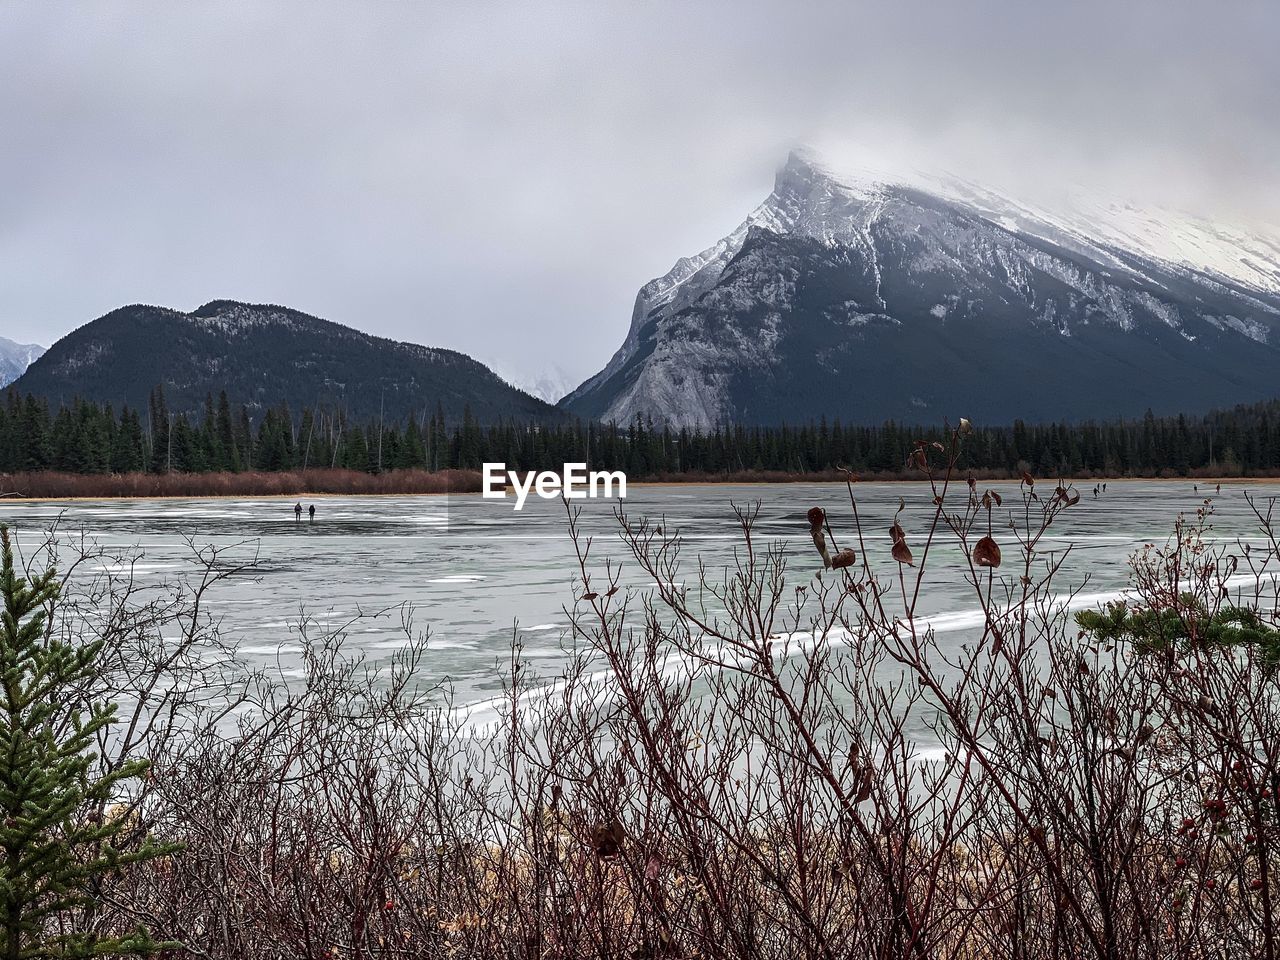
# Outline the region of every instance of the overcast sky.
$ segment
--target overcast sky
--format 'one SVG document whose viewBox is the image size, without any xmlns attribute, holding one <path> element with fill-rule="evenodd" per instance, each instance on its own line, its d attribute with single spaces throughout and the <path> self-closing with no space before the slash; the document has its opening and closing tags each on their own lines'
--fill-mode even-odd
<svg viewBox="0 0 1280 960">
<path fill-rule="evenodd" d="M 0 336 L 45 344 L 122 303 L 147 302 L 189 309 L 215 297 L 280 303 L 382 335 L 456 348 L 529 377 L 557 365 L 577 380 L 600 368 L 624 337 L 637 287 L 731 230 L 768 192 L 776 168 L 794 144 L 903 159 L 1004 188 L 1030 201 L 1068 181 L 1241 224 L 1280 221 L 1280 5 L 1272 3 L 1074 2 L 697 3 L 388 2 L 47 4 L 0 0 Z"/>
</svg>

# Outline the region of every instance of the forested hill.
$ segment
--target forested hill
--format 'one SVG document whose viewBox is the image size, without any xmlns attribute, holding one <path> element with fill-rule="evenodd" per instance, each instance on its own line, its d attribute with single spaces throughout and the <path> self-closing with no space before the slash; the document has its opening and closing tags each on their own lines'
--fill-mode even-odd
<svg viewBox="0 0 1280 960">
<path fill-rule="evenodd" d="M 476 469 L 486 462 L 504 462 L 512 469 L 559 469 L 564 462 L 584 461 L 594 468 L 624 469 L 633 479 L 762 474 L 819 474 L 844 466 L 866 476 L 912 476 L 906 461 L 917 439 L 944 440 L 941 424 L 926 428 L 892 423 L 869 427 L 822 422 L 801 427 L 723 428 L 707 432 L 675 431 L 635 422 L 627 428 L 581 421 L 557 425 L 508 423 L 486 427 L 469 418 L 453 426 L 438 416 L 357 420 L 321 411 L 272 408 L 252 421 L 246 407 L 232 404 L 223 393 L 195 417 L 169 413 L 161 390 L 154 391 L 145 409 L 113 409 L 82 401 L 52 411 L 41 399 L 10 390 L 0 408 L 0 474 L 47 470 L 92 474 L 135 472 L 280 471 L 311 467 L 338 467 L 375 473 L 395 469 Z M 977 425 L 963 443 L 962 469 L 1013 475 L 1026 469 L 1041 477 L 1196 475 L 1280 475 L 1280 400 L 1195 417 L 1183 416 L 1103 423 L 991 426 Z"/>
<path fill-rule="evenodd" d="M 460 424 L 466 411 L 481 425 L 508 420 L 542 423 L 565 422 L 567 415 L 506 383 L 482 364 L 459 352 L 385 339 L 283 307 L 215 300 L 189 313 L 156 306 L 137 305 L 120 308 L 77 329 L 52 345 L 15 384 L 19 391 L 46 398 L 54 407 L 77 398 L 145 411 L 151 389 L 162 382 L 170 412 L 199 417 L 207 397 L 224 390 L 258 419 L 264 410 L 283 405 L 344 411 L 355 419 L 426 417 L 442 412 L 447 422 Z"/>
</svg>

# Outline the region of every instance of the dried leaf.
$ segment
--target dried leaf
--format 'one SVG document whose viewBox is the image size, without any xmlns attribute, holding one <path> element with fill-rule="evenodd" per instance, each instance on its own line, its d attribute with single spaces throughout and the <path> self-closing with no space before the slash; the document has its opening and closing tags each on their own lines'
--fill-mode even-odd
<svg viewBox="0 0 1280 960">
<path fill-rule="evenodd" d="M 650 882 L 656 881 L 660 874 L 662 861 L 657 854 L 650 854 L 646 862 L 645 873 L 645 879 Z"/>
<path fill-rule="evenodd" d="M 583 601 L 592 601 L 598 598 L 598 593 L 594 592 L 589 592 L 584 594 L 579 598 Z"/>
<path fill-rule="evenodd" d="M 811 529 L 820 529 L 825 523 L 826 518 L 824 510 L 820 507 L 814 507 L 808 509 L 807 516 Z"/>
<path fill-rule="evenodd" d="M 892 557 L 901 564 L 906 564 L 914 567 L 912 554 L 904 540 L 900 539 L 895 542 L 892 549 Z"/>
<path fill-rule="evenodd" d="M 893 543 L 898 543 L 905 540 L 905 534 L 903 528 L 895 521 L 890 529 L 890 535 Z"/>
<path fill-rule="evenodd" d="M 1027 486 L 1034 486 L 1035 482 L 1034 478 L 1027 472 L 1023 471 L 1021 475 L 1021 483 Z"/>
<path fill-rule="evenodd" d="M 856 561 L 856 554 L 852 549 L 846 548 L 839 551 L 831 560 L 831 566 L 834 570 L 853 566 Z"/>
<path fill-rule="evenodd" d="M 815 526 L 811 528 L 811 535 L 816 549 L 823 561 L 824 568 L 828 568 L 832 566 L 832 562 L 828 550 L 825 537 L 821 526 Z"/>
<path fill-rule="evenodd" d="M 995 540 L 989 536 L 983 536 L 975 545 L 972 552 L 973 561 L 980 567 L 997 568 L 1001 565 L 1001 551 Z"/>
<path fill-rule="evenodd" d="M 607 859 L 615 857 L 621 852 L 621 848 L 625 838 L 625 833 L 620 823 L 615 819 L 611 823 L 597 825 L 591 828 L 589 840 L 590 845 L 597 856 Z"/>
<path fill-rule="evenodd" d="M 863 771 L 857 792 L 854 799 L 856 803 L 860 803 L 864 802 L 870 798 L 872 791 L 874 780 L 873 770 L 869 767 Z"/>
</svg>

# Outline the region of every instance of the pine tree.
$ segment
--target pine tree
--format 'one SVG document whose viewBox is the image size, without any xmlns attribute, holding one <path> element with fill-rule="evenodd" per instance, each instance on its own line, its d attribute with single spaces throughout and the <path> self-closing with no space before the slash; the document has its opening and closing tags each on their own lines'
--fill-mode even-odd
<svg viewBox="0 0 1280 960">
<path fill-rule="evenodd" d="M 172 453 L 170 441 L 170 418 L 162 387 L 158 384 L 152 391 L 149 397 L 149 431 L 151 439 L 150 463 L 152 471 L 158 473 L 168 473 L 171 467 Z"/>
<path fill-rule="evenodd" d="M 236 432 L 235 447 L 239 451 L 240 465 L 239 469 L 252 470 L 256 466 L 253 457 L 253 437 L 250 419 L 247 409 L 241 404 L 239 420 Z"/>
<path fill-rule="evenodd" d="M 20 461 L 24 470 L 45 470 L 50 464 L 49 434 L 49 421 L 47 408 L 33 396 L 28 394 L 24 403 L 18 434 L 23 443 L 22 455 Z"/>
<path fill-rule="evenodd" d="M 14 442 L 12 418 L 6 408 L 0 407 L 0 472 L 11 472 L 16 469 L 16 457 L 14 447 Z"/>
<path fill-rule="evenodd" d="M 144 437 L 139 416 L 134 410 L 124 406 L 121 413 L 119 428 L 116 432 L 110 458 L 112 470 L 116 472 L 132 472 L 146 469 Z"/>
<path fill-rule="evenodd" d="M 16 574 L 8 529 L 0 525 L 0 602 L 0 671 L 4 680 L 0 692 L 0 867 L 0 960 L 151 954 L 162 948 L 141 928 L 122 936 L 101 937 L 84 929 L 66 934 L 68 914 L 92 911 L 96 905 L 91 890 L 102 877 L 125 866 L 175 852 L 145 841 L 128 850 L 115 847 L 129 824 L 124 818 L 97 815 L 123 784 L 144 774 L 148 763 L 134 759 L 103 775 L 95 775 L 93 745 L 99 733 L 113 721 L 115 707 L 96 705 L 87 714 L 76 706 L 74 693 L 93 677 L 103 640 L 76 646 L 46 631 L 46 609 L 59 593 L 55 570 L 51 568 L 29 582 Z"/>
<path fill-rule="evenodd" d="M 206 393 L 204 412 L 199 431 L 199 444 L 201 448 L 201 458 L 207 470 L 218 471 L 226 469 L 224 453 L 222 449 L 212 394 Z"/>
<path fill-rule="evenodd" d="M 77 439 L 75 424 L 71 410 L 65 406 L 58 410 L 52 425 L 52 466 L 57 470 L 75 473 L 82 472 L 85 466 Z"/>
<path fill-rule="evenodd" d="M 413 416 L 409 416 L 400 458 L 396 466 L 404 468 L 423 468 L 428 460 L 423 439 L 417 420 Z"/>
<path fill-rule="evenodd" d="M 304 408 L 302 417 L 298 432 L 298 438 L 295 451 L 295 459 L 301 468 L 306 469 L 311 466 L 312 443 L 315 432 L 315 418 L 311 408 Z"/>
<path fill-rule="evenodd" d="M 240 471 L 240 459 L 232 419 L 229 400 L 226 391 L 222 390 L 219 396 L 217 411 L 217 425 L 216 432 L 222 458 L 217 469 L 224 470 Z"/>
<path fill-rule="evenodd" d="M 171 472 L 200 472 L 209 468 L 203 455 L 204 451 L 198 435 L 191 426 L 186 414 L 179 414 L 173 422 L 170 441 L 172 452 Z"/>
</svg>

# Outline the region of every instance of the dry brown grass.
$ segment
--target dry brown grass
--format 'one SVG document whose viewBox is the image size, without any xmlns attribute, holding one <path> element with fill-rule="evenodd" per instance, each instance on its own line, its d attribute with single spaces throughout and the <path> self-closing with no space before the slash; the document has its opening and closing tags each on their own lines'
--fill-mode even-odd
<svg viewBox="0 0 1280 960">
<path fill-rule="evenodd" d="M 0 475 L 0 496 L 37 499 L 269 496 L 294 496 L 308 494 L 357 495 L 433 494 L 480 491 L 482 478 L 478 472 L 462 470 L 427 471 L 406 469 L 373 474 L 345 469 L 309 469 L 283 472 L 229 472 L 153 474 L 139 473 L 86 475 L 46 471 Z"/>
</svg>

